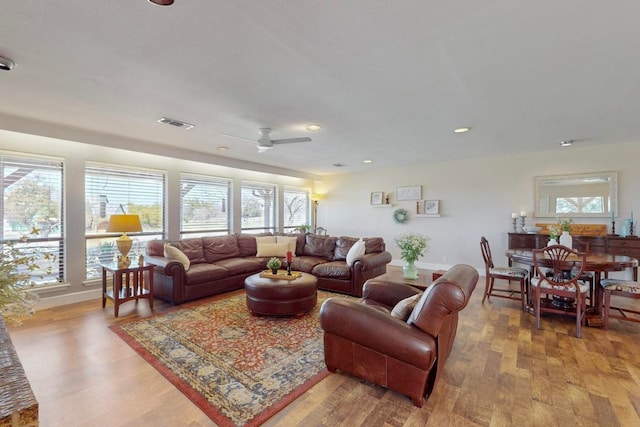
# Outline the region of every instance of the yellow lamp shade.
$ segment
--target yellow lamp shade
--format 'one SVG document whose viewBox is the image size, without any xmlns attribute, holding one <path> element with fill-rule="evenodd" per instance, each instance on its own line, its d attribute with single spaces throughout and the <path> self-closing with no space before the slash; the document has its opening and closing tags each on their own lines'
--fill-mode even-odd
<svg viewBox="0 0 640 427">
<path fill-rule="evenodd" d="M 119 232 L 123 233 L 121 237 L 116 240 L 116 243 L 123 260 L 127 259 L 127 256 L 132 246 L 132 239 L 126 235 L 129 232 L 141 232 L 142 228 L 140 220 L 138 215 L 126 214 L 115 214 L 110 216 L 106 232 Z"/>
</svg>

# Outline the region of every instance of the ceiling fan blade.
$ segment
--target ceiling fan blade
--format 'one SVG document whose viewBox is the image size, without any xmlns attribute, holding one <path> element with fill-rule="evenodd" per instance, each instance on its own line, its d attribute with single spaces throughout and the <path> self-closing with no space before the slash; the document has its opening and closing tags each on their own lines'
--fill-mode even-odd
<svg viewBox="0 0 640 427">
<path fill-rule="evenodd" d="M 255 144 L 256 140 L 257 139 L 251 139 L 242 137 L 223 133 L 222 136 L 238 139 L 254 142 Z"/>
<path fill-rule="evenodd" d="M 271 140 L 272 144 L 283 144 L 292 143 L 307 142 L 311 142 L 312 140 L 311 138 L 307 137 L 303 137 L 299 138 L 291 138 L 275 140 Z"/>
</svg>

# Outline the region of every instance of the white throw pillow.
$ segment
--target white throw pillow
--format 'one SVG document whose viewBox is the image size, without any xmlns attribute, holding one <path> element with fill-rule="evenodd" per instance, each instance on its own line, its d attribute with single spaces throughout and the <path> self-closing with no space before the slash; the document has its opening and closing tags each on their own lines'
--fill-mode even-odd
<svg viewBox="0 0 640 427">
<path fill-rule="evenodd" d="M 289 247 L 288 243 L 257 243 L 257 252 L 256 257 L 285 257 Z"/>
<path fill-rule="evenodd" d="M 172 245 L 167 242 L 164 246 L 164 257 L 168 258 L 173 259 L 184 265 L 185 271 L 189 269 L 190 265 L 190 261 L 188 257 L 179 249 Z"/>
<path fill-rule="evenodd" d="M 256 238 L 255 236 L 256 242 L 257 244 L 264 243 L 273 243 L 273 244 L 277 243 L 276 236 L 257 236 Z"/>
<path fill-rule="evenodd" d="M 418 301 L 422 295 L 422 292 L 413 296 L 404 299 L 400 301 L 396 304 L 391 312 L 391 316 L 398 318 L 406 322 L 413 310 Z"/>
<path fill-rule="evenodd" d="M 293 256 L 296 256 L 297 237 L 286 236 L 282 236 L 278 235 L 277 238 L 277 242 L 278 244 L 283 243 L 287 243 L 288 245 L 288 251 L 291 251 Z"/>
<path fill-rule="evenodd" d="M 346 255 L 346 262 L 348 266 L 352 265 L 355 259 L 365 254 L 366 247 L 365 246 L 365 242 L 360 238 L 356 243 L 355 242 Z"/>
</svg>

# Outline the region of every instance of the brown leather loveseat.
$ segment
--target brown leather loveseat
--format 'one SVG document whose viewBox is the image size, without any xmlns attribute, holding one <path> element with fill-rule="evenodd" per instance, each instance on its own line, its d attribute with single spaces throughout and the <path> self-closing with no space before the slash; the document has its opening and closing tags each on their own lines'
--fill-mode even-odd
<svg viewBox="0 0 640 427">
<path fill-rule="evenodd" d="M 332 372 L 339 370 L 409 396 L 415 406 L 421 407 L 425 398 L 429 396 L 441 374 L 453 345 L 458 323 L 458 312 L 466 306 L 479 278 L 476 268 L 460 263 L 449 270 L 422 293 L 409 285 L 376 279 L 369 280 L 364 285 L 362 302 L 357 302 L 336 298 L 328 299 L 321 307 L 320 320 L 324 333 L 324 349 L 327 368 Z"/>
</svg>

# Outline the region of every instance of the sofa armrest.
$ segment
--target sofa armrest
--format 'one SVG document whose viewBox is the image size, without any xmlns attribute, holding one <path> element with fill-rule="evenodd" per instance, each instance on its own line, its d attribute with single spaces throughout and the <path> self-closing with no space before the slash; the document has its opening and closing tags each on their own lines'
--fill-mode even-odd
<svg viewBox="0 0 640 427">
<path fill-rule="evenodd" d="M 378 279 L 370 279 L 364 283 L 362 299 L 366 301 L 369 300 L 386 306 L 392 308 L 399 302 L 404 299 L 420 293 L 421 291 L 407 284 Z"/>
<path fill-rule="evenodd" d="M 391 254 L 385 251 L 381 252 L 365 254 L 355 259 L 351 267 L 353 269 L 358 269 L 362 271 L 372 270 L 378 267 L 383 266 L 391 262 L 392 258 Z"/>
<path fill-rule="evenodd" d="M 386 313 L 361 303 L 340 298 L 330 298 L 322 304 L 320 312 L 320 323 L 326 334 L 332 334 L 407 363 L 424 370 L 430 369 L 433 365 L 437 352 L 436 340 L 431 336 L 401 320 L 392 317 Z"/>
<path fill-rule="evenodd" d="M 163 257 L 147 255 L 145 258 L 146 262 L 153 264 L 161 270 L 162 270 L 163 274 L 170 276 L 183 275 L 185 272 L 184 265 L 174 259 Z"/>
</svg>

